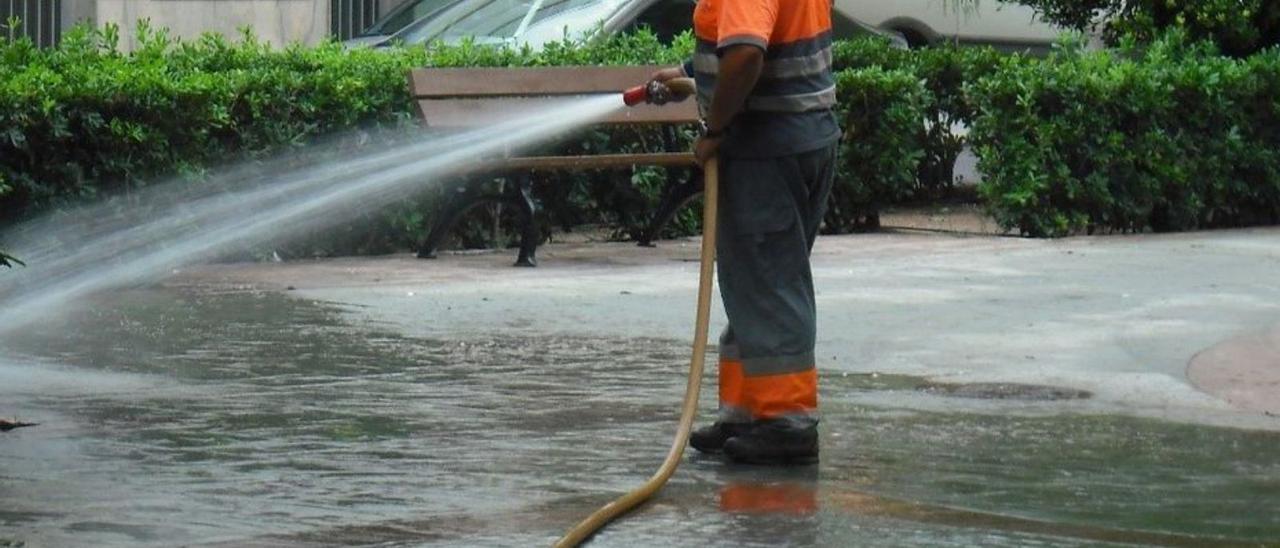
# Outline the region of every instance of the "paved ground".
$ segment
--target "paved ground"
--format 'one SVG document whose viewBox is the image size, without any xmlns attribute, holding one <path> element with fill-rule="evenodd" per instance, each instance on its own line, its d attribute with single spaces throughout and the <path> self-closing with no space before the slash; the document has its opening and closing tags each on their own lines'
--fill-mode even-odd
<svg viewBox="0 0 1280 548">
<path fill-rule="evenodd" d="M 203 266 L 169 278 L 166 287 L 136 287 L 98 294 L 67 314 L 50 316 L 0 340 L 0 398 L 9 413 L 42 425 L 4 433 L 0 449 L 0 546 L 545 546 L 583 516 L 648 476 L 666 452 L 685 381 L 698 243 L 688 239 L 646 249 L 627 244 L 560 244 L 544 247 L 539 269 L 511 269 L 512 252 L 460 255 L 425 262 L 406 256 L 271 264 Z M 1255 404 L 1275 402 L 1275 357 L 1280 229 L 1158 236 L 1090 238 L 1049 241 L 917 231 L 820 239 L 814 258 L 821 303 L 822 461 L 818 466 L 779 470 L 735 466 L 691 453 L 657 499 L 597 537 L 591 546 L 1274 546 L 1280 530 L 1280 420 Z M 714 377 L 704 378 L 702 419 L 711 416 Z"/>
<path fill-rule="evenodd" d="M 1198 379 L 1247 376 L 1242 383 L 1189 382 L 1186 369 L 1193 356 L 1228 339 L 1280 323 L 1280 287 L 1273 281 L 1280 268 L 1280 229 L 1259 229 L 1173 235 L 1075 238 L 1053 241 L 911 232 L 821 238 L 814 253 L 820 315 L 820 368 L 827 374 L 872 372 L 917 375 L 948 383 L 1026 383 L 1084 390 L 1093 394 L 1088 405 L 1116 413 L 1218 425 L 1280 429 L 1273 409 L 1248 402 L 1275 402 L 1276 384 L 1247 382 L 1254 376 L 1274 376 L 1280 367 L 1273 338 L 1269 350 L 1252 350 L 1244 365 L 1222 370 L 1205 359 L 1197 367 Z M 430 262 L 403 256 L 259 265 L 222 265 L 194 270 L 173 282 L 297 290 L 296 295 L 349 305 L 358 317 L 414 335 L 436 337 L 481 331 L 539 335 L 689 337 L 696 272 L 697 240 L 665 241 L 653 250 L 617 243 L 550 245 L 541 249 L 539 269 L 511 269 L 512 253 L 454 255 Z M 717 314 L 712 330 L 724 322 Z"/>
<path fill-rule="evenodd" d="M 1259 411 L 1271 416 L 1280 416 L 1280 325 L 1271 328 L 1244 334 L 1219 344 L 1195 356 L 1188 367 L 1188 375 L 1194 385 L 1207 392 L 1222 398 L 1232 405 L 1245 409 Z"/>
</svg>

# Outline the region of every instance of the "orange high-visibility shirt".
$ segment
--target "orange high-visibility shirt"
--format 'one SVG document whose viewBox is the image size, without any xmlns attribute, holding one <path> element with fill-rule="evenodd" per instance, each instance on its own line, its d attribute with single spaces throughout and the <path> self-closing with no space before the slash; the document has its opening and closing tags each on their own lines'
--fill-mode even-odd
<svg viewBox="0 0 1280 548">
<path fill-rule="evenodd" d="M 747 100 L 744 110 L 730 125 L 724 149 L 728 154 L 775 155 L 803 152 L 834 143 L 839 137 L 839 129 L 830 110 L 835 104 L 836 94 L 832 71 L 831 0 L 699 0 L 694 13 L 694 26 L 697 42 L 692 67 L 698 86 L 698 100 L 705 113 L 712 100 L 719 69 L 719 53 L 726 48 L 743 44 L 761 48 L 766 54 L 760 78 Z"/>
</svg>

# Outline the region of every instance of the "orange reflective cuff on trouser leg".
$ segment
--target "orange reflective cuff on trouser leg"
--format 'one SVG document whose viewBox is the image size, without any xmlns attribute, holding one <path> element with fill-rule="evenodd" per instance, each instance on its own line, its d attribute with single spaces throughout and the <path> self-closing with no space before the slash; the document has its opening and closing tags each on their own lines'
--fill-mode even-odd
<svg viewBox="0 0 1280 548">
<path fill-rule="evenodd" d="M 772 419 L 786 417 L 814 417 L 817 409 L 817 372 L 811 361 L 809 366 L 802 368 L 790 368 L 792 371 L 777 373 L 753 374 L 751 365 L 747 364 L 744 369 L 742 395 L 743 403 L 754 419 Z"/>
<path fill-rule="evenodd" d="M 719 368 L 719 400 L 720 420 L 726 422 L 746 422 L 751 418 L 743 401 L 743 384 L 744 380 L 742 363 L 737 360 L 720 359 Z"/>
<path fill-rule="evenodd" d="M 717 420 L 723 423 L 750 423 L 751 415 L 742 399 L 742 356 L 731 328 L 724 328 L 719 344 L 719 379 L 719 394 L 721 398 Z"/>
<path fill-rule="evenodd" d="M 732 335 L 729 330 L 721 336 L 720 347 L 720 357 L 718 371 L 719 397 L 719 421 L 729 423 L 744 423 L 750 421 L 751 416 L 743 400 L 743 391 L 744 371 L 737 344 L 732 341 Z"/>
<path fill-rule="evenodd" d="M 719 364 L 719 388 L 721 388 L 721 403 L 718 420 L 722 423 L 750 423 L 751 415 L 742 399 L 742 363 L 736 343 L 733 339 L 733 329 L 724 329 L 719 346 L 721 354 L 721 364 Z"/>
</svg>

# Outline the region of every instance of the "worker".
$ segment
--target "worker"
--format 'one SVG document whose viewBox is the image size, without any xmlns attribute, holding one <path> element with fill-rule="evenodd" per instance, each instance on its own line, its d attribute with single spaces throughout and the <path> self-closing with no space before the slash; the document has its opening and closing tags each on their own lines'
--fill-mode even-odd
<svg viewBox="0 0 1280 548">
<path fill-rule="evenodd" d="M 816 462 L 819 454 L 815 351 L 816 323 L 814 287 L 809 258 L 833 183 L 840 128 L 832 109 L 836 99 L 832 65 L 831 0 L 699 0 L 694 12 L 696 50 L 690 62 L 654 73 L 654 81 L 694 76 L 703 131 L 693 147 L 699 164 L 718 157 L 721 181 L 718 279 L 729 325 L 719 340 L 719 416 L 712 425 L 694 431 L 690 446 L 704 453 L 723 453 L 734 461 L 761 464 L 803 464 Z"/>
</svg>

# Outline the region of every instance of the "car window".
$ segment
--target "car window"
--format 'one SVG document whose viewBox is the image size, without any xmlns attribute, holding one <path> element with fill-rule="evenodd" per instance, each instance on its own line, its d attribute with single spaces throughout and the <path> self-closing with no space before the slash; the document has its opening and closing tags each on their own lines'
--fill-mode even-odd
<svg viewBox="0 0 1280 548">
<path fill-rule="evenodd" d="M 580 6 L 562 10 L 554 16 L 542 18 L 536 23 L 530 25 L 526 32 L 517 37 L 514 43 L 539 48 L 548 43 L 562 39 L 579 40 L 588 38 L 598 32 L 609 32 L 606 28 L 607 22 L 617 14 L 622 2 L 615 0 L 605 0 L 598 2 L 591 2 Z"/>
<path fill-rule="evenodd" d="M 415 0 L 400 6 L 385 17 L 377 21 L 360 34 L 368 36 L 377 35 L 389 35 L 398 32 L 416 21 L 441 10 L 457 0 Z"/>
<path fill-rule="evenodd" d="M 400 37 L 411 43 L 435 40 L 452 41 L 470 37 L 482 42 L 490 42 L 514 38 L 523 25 L 532 26 L 566 12 L 586 6 L 601 3 L 602 0 L 462 0 L 451 5 L 445 10 L 426 21 L 420 21 L 404 31 Z"/>
</svg>

